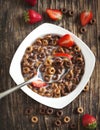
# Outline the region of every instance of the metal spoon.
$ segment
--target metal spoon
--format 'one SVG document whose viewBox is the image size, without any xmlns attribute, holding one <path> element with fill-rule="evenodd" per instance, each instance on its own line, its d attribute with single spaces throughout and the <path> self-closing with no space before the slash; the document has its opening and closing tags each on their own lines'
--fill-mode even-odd
<svg viewBox="0 0 100 130">
<path fill-rule="evenodd" d="M 24 86 L 34 81 L 40 80 L 44 82 L 45 82 L 43 79 L 42 75 L 40 71 L 41 64 L 38 68 L 37 73 L 35 76 L 28 80 L 16 86 L 14 86 L 14 87 L 9 89 L 5 91 L 0 93 L 0 99 L 15 91 Z M 60 80 L 62 76 L 66 74 L 69 70 L 65 71 L 64 69 L 60 75 L 57 80 L 51 80 L 48 82 L 45 83 L 52 83 Z"/>
</svg>

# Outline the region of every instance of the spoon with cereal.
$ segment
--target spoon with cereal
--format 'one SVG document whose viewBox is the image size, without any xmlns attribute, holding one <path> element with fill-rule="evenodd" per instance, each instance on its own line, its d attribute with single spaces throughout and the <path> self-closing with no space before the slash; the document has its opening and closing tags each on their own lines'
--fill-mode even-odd
<svg viewBox="0 0 100 130">
<path fill-rule="evenodd" d="M 35 76 L 28 80 L 16 86 L 5 91 L 0 93 L 0 99 L 1 99 L 11 93 L 17 90 L 26 85 L 31 84 L 33 84 L 31 85 L 38 88 L 43 87 L 47 87 L 49 83 L 51 83 L 59 81 L 63 75 L 65 75 L 69 70 L 70 69 L 64 70 L 66 69 L 62 69 L 62 70 L 58 76 L 56 78 L 56 75 L 54 76 L 55 71 L 53 67 L 51 67 L 47 68 L 48 73 L 50 74 L 52 78 L 51 77 L 48 81 L 48 75 L 45 75 L 44 78 L 41 70 L 42 67 L 43 69 L 42 64 L 40 64 L 37 70 L 37 74 Z"/>
</svg>

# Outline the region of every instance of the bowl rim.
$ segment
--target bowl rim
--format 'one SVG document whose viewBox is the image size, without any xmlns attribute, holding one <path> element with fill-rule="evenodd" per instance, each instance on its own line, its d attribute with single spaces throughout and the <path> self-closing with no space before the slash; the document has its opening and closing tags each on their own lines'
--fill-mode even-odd
<svg viewBox="0 0 100 130">
<path fill-rule="evenodd" d="M 21 65 L 20 67 L 21 60 L 26 48 L 30 45 L 38 38 L 44 35 L 51 34 L 49 33 L 61 35 L 68 34 L 70 34 L 73 38 L 75 42 L 81 49 L 82 53 L 84 57 L 85 63 L 85 69 L 84 73 L 80 82 L 74 90 L 67 95 L 62 97 L 56 98 L 44 97 L 34 92 L 29 88 L 26 86 L 25 86 L 20 89 L 33 99 L 39 102 L 40 103 L 53 108 L 60 109 L 66 106 L 74 100 L 81 92 L 84 88 L 85 84 L 86 85 L 90 78 L 94 69 L 95 63 L 95 57 L 93 53 L 87 45 L 80 39 L 74 34 L 66 29 L 65 29 L 54 24 L 48 23 L 44 23 L 42 24 L 36 28 L 26 36 L 26 37 L 21 43 L 17 49 L 12 59 L 11 64 L 9 69 L 9 73 L 12 78 L 15 82 L 16 84 L 20 84 L 20 83 L 24 82 L 23 75 L 22 77 L 21 70 Z"/>
</svg>

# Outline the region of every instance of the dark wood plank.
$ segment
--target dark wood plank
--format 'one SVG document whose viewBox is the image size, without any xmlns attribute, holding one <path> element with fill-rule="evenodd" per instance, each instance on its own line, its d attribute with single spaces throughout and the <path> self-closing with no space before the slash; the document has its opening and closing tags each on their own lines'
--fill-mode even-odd
<svg viewBox="0 0 100 130">
<path fill-rule="evenodd" d="M 11 78 L 9 74 L 9 67 L 13 56 L 17 48 L 20 44 L 21 42 L 27 35 L 29 33 L 35 28 L 39 26 L 41 24 L 45 22 L 53 23 L 57 25 L 60 25 L 67 29 L 72 31 L 74 33 L 80 38 L 88 45 L 95 55 L 96 57 L 96 63 L 94 71 L 88 83 L 89 87 L 89 92 L 83 93 L 83 92 L 71 103 L 63 109 L 64 114 L 65 115 L 67 115 L 71 118 L 71 122 L 75 122 L 76 126 L 76 130 L 82 130 L 81 123 L 81 116 L 86 113 L 89 113 L 93 115 L 97 118 L 98 122 L 98 126 L 97 126 L 96 130 L 100 130 L 100 86 L 99 88 L 100 82 L 100 21 L 100 10 L 99 5 L 100 7 L 100 1 L 98 0 L 63 0 L 38 0 L 38 2 L 36 6 L 32 7 L 27 5 L 24 1 L 25 0 L 16 0 L 18 1 L 12 0 L 0 0 L 0 92 L 1 92 L 10 88 L 15 85 L 14 81 Z M 47 115 L 40 115 L 39 110 L 41 106 L 42 105 L 35 101 L 30 98 L 20 90 L 17 91 L 0 100 L 0 130 L 35 130 L 68 130 L 71 128 L 66 126 L 68 125 L 63 125 L 60 127 L 55 127 L 54 124 L 55 119 L 57 118 L 56 115 L 57 110 L 54 110 L 54 114 L 49 116 Z M 48 18 L 46 14 L 45 13 L 46 8 L 57 8 L 55 9 L 65 8 L 68 10 L 72 9 L 73 11 L 74 9 L 74 16 L 72 17 L 64 16 L 62 20 L 59 22 L 54 22 Z M 94 25 L 89 25 L 86 27 L 87 31 L 84 35 L 79 33 L 80 26 L 79 19 L 79 15 L 82 10 L 92 10 L 93 12 L 94 18 L 96 18 L 97 23 Z M 30 8 L 34 9 L 37 11 L 42 14 L 44 18 L 42 22 L 32 25 L 25 24 L 25 23 L 22 17 L 23 15 L 24 10 L 26 10 Z M 39 120 L 40 121 L 36 124 L 32 124 L 31 121 L 31 117 L 34 115 L 38 116 Z M 83 106 L 84 110 L 83 114 L 76 114 L 75 111 L 77 107 L 81 106 Z M 25 113 L 26 108 L 29 108 L 30 106 L 33 108 L 33 112 L 30 116 L 26 116 Z M 64 120 L 63 119 L 64 116 L 60 118 Z"/>
</svg>

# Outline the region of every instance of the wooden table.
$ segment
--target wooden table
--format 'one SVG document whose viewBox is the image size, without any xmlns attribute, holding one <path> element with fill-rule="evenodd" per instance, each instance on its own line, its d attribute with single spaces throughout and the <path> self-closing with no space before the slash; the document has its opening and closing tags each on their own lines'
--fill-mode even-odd
<svg viewBox="0 0 100 130">
<path fill-rule="evenodd" d="M 87 92 L 83 92 L 71 103 L 63 109 L 62 110 L 65 114 L 61 117 L 61 121 L 65 115 L 67 115 L 71 118 L 71 122 L 67 125 L 61 125 L 61 127 L 55 127 L 54 122 L 57 118 L 56 114 L 57 110 L 54 110 L 54 114 L 53 114 L 49 116 L 47 114 L 43 115 L 40 115 L 39 110 L 42 105 L 32 99 L 25 94 L 20 90 L 17 91 L 0 100 L 0 130 L 70 130 L 70 124 L 75 122 L 76 126 L 75 130 L 82 130 L 81 119 L 82 115 L 86 113 L 89 113 L 95 116 L 97 120 L 98 124 L 96 130 L 100 130 L 100 74 L 100 19 L 100 1 L 98 0 L 38 0 L 38 4 L 33 7 L 27 5 L 24 1 L 25 0 L 0 0 L 0 92 L 1 92 L 10 88 L 16 84 L 14 82 L 11 78 L 9 74 L 9 68 L 13 55 L 23 39 L 35 28 L 42 24 L 46 22 L 53 23 L 57 25 L 61 25 L 65 28 L 73 32 L 88 45 L 95 55 L 96 57 L 96 63 L 94 71 L 91 78 L 88 83 L 89 87 L 89 91 Z M 63 18 L 60 22 L 54 22 L 48 18 L 45 12 L 46 8 L 57 8 L 55 9 L 66 8 L 67 10 L 71 10 L 75 11 L 73 17 L 65 16 Z M 93 11 L 93 15 L 96 20 L 96 24 L 94 25 L 88 25 L 86 26 L 87 32 L 81 35 L 79 29 L 80 31 L 79 15 L 82 10 L 91 10 Z M 42 14 L 43 16 L 43 21 L 35 24 L 33 25 L 29 25 L 24 22 L 23 18 L 23 14 L 24 10 L 30 9 L 30 8 L 35 10 Z M 31 123 L 31 118 L 34 114 L 35 115 L 39 118 L 39 122 L 36 124 Z M 78 114 L 74 111 L 80 106 L 81 106 L 83 107 L 84 111 L 82 114 Z M 25 114 L 26 108 L 30 108 L 32 106 L 33 110 L 32 114 L 28 116 Z"/>
</svg>

